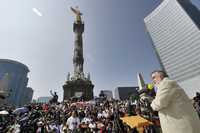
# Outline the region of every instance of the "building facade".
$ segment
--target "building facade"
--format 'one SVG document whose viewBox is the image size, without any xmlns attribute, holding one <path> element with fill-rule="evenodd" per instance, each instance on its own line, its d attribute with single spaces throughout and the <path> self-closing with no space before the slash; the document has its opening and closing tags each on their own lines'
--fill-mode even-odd
<svg viewBox="0 0 200 133">
<path fill-rule="evenodd" d="M 27 66 L 19 62 L 11 60 L 5 59 L 0 59 L 0 79 L 2 79 L 6 73 L 7 75 L 8 73 L 8 79 L 7 83 L 8 85 L 9 97 L 6 99 L 7 103 L 12 105 L 19 106 L 23 105 L 24 103 L 31 102 L 32 97 L 33 93 L 33 90 L 29 88 L 27 88 L 28 80 L 27 73 L 28 75 L 29 70 Z M 26 99 L 31 100 L 29 101 L 23 101 Z M 28 96 L 28 98 L 24 98 L 27 96 Z"/>
<path fill-rule="evenodd" d="M 101 90 L 101 93 L 105 94 L 103 95 L 107 97 L 107 99 L 112 99 L 113 98 L 113 94 L 111 90 Z"/>
<path fill-rule="evenodd" d="M 36 103 L 49 103 L 49 101 L 53 98 L 51 96 L 47 96 L 45 97 L 38 97 L 38 100 L 37 98 Z"/>
<path fill-rule="evenodd" d="M 117 87 L 115 90 L 114 95 L 115 93 L 115 97 L 114 98 L 118 100 L 123 100 L 127 99 L 133 94 L 137 94 L 138 92 L 137 91 L 138 87 Z"/>
<path fill-rule="evenodd" d="M 20 101 L 21 101 L 20 105 L 23 105 L 31 103 L 33 95 L 33 89 L 29 87 L 26 87 L 24 90 L 23 95 Z"/>
<path fill-rule="evenodd" d="M 184 88 L 186 92 L 190 97 L 194 96 L 196 91 L 200 91 L 200 59 L 199 61 L 200 55 L 200 13 L 198 9 L 188 0 L 164 0 L 159 6 L 144 19 L 144 22 L 149 35 L 156 53 L 161 64 L 162 69 L 166 71 L 170 78 L 176 80 Z"/>
</svg>

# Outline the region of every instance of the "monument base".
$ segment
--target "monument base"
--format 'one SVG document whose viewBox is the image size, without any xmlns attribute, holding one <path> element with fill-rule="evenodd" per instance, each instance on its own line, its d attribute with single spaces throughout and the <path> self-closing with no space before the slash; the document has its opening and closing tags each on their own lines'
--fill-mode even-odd
<svg viewBox="0 0 200 133">
<path fill-rule="evenodd" d="M 82 96 L 83 100 L 89 100 L 93 99 L 93 88 L 94 86 L 90 80 L 78 79 L 74 80 L 72 80 L 66 81 L 66 82 L 63 86 L 64 93 L 63 100 L 67 100 L 73 97 L 77 97 Z"/>
</svg>

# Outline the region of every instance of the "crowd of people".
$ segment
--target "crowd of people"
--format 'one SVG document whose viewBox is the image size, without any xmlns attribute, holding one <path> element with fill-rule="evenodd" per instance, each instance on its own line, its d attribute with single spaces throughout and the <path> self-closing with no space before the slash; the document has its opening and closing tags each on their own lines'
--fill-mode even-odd
<svg viewBox="0 0 200 133">
<path fill-rule="evenodd" d="M 139 114 L 144 117 L 150 113 L 148 109 L 149 108 L 148 101 L 145 102 L 145 99 L 141 99 L 140 104 L 134 104 L 133 100 L 126 100 L 122 101 L 112 100 L 107 100 L 99 100 L 95 102 L 85 102 L 77 101 L 79 102 L 66 101 L 62 103 L 57 103 L 59 102 L 54 103 L 42 104 L 40 103 L 27 105 L 23 107 L 15 109 L 10 107 L 1 107 L 0 112 L 0 132 L 5 133 L 126 133 L 130 132 L 133 133 L 137 133 L 137 129 L 132 129 L 121 120 L 120 117 Z M 194 106 L 199 114 L 200 96 L 198 92 L 197 95 L 194 99 Z M 151 130 L 148 126 L 145 130 L 154 131 L 156 133 L 156 131 L 152 126 Z M 140 106 L 140 110 L 138 112 L 138 105 Z M 148 108 L 143 107 L 145 106 Z"/>
<path fill-rule="evenodd" d="M 105 100 L 99 100 L 95 102 L 83 102 L 79 101 L 79 102 L 66 101 L 62 103 L 36 104 L 32 104 L 19 108 L 15 109 L 3 107 L 2 106 L 1 111 L 7 111 L 7 113 L 1 114 L 0 119 L 0 132 L 5 133 L 80 133 L 125 133 L 129 132 L 136 133 L 136 129 L 132 129 L 127 125 L 120 120 L 120 118 L 128 114 L 130 109 L 130 105 L 128 100 L 123 101 L 109 100 L 111 101 Z"/>
<path fill-rule="evenodd" d="M 74 102 L 69 100 L 61 103 L 58 102 L 42 104 L 40 103 L 27 105 L 23 107 L 17 108 L 12 108 L 8 106 L 1 107 L 0 112 L 0 132 L 5 133 L 129 133 L 138 133 L 137 129 L 131 129 L 130 126 L 123 122 L 120 118 L 129 115 L 139 115 L 143 117 L 148 119 L 152 112 L 150 108 L 150 101 L 148 97 L 139 99 L 135 97 L 134 98 L 130 97 L 130 99 L 122 101 L 114 100 L 107 100 L 104 98 L 100 98 L 96 101 L 92 101 L 88 102 L 78 101 Z M 193 105 L 196 110 L 200 115 L 200 93 L 196 93 L 196 95 L 193 99 Z M 155 126 L 150 125 L 149 127 L 144 128 L 144 133 L 158 133 L 158 130 L 155 129 Z M 154 115 L 155 117 L 158 115 Z"/>
<path fill-rule="evenodd" d="M 199 127 L 200 107 L 200 93 L 197 92 L 195 97 L 192 99 L 194 108 L 192 106 L 192 102 L 181 87 L 177 83 L 172 80 L 169 80 L 163 71 L 156 71 L 152 73 L 152 78 L 154 83 L 158 89 L 157 90 L 153 89 L 150 90 L 145 88 L 132 95 L 126 100 L 116 100 L 112 99 L 108 100 L 105 96 L 100 96 L 100 98 L 90 101 L 84 101 L 80 99 L 78 101 L 68 100 L 61 103 L 57 102 L 58 97 L 56 93 L 52 93 L 53 99 L 48 103 L 34 103 L 18 108 L 14 108 L 7 106 L 0 107 L 0 133 L 139 133 L 137 128 L 133 128 L 128 124 L 120 119 L 125 116 L 138 115 L 148 120 L 152 123 L 143 127 L 143 133 L 160 133 L 162 128 L 162 133 L 170 133 L 174 132 L 179 133 L 198 133 L 197 127 Z M 173 120 L 173 124 L 169 122 Z M 173 126 L 178 124 L 180 126 Z"/>
</svg>

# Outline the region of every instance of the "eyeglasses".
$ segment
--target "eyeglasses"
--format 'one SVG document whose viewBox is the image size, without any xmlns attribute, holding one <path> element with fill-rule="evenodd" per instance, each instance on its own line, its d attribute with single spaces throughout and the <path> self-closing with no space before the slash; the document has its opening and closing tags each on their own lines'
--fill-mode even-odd
<svg viewBox="0 0 200 133">
<path fill-rule="evenodd" d="M 152 80 L 154 80 L 156 76 L 152 76 Z"/>
</svg>

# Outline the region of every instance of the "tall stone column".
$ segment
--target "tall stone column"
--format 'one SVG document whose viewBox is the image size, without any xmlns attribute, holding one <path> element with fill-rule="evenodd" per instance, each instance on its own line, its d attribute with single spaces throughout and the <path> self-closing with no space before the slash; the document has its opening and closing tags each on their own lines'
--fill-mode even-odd
<svg viewBox="0 0 200 133">
<path fill-rule="evenodd" d="M 83 56 L 83 47 L 82 34 L 84 31 L 84 24 L 81 22 L 74 22 L 73 29 L 73 30 L 75 34 L 74 50 L 73 62 L 74 68 L 74 78 L 79 79 L 77 78 L 82 78 L 84 77 L 83 68 L 84 59 Z"/>
<path fill-rule="evenodd" d="M 73 31 L 75 35 L 74 50 L 73 61 L 74 71 L 74 75 L 70 77 L 70 74 L 68 74 L 66 83 L 63 86 L 64 93 L 63 100 L 65 100 L 69 99 L 73 97 L 77 97 L 81 95 L 81 97 L 85 100 L 91 100 L 93 97 L 93 89 L 94 85 L 92 83 L 90 79 L 90 77 L 88 74 L 88 78 L 85 77 L 83 69 L 84 60 L 83 55 L 83 42 L 82 35 L 84 31 L 84 24 L 81 19 L 81 17 L 82 13 L 77 9 L 71 8 L 71 10 L 75 13 L 76 17 L 76 19 L 73 25 Z"/>
</svg>

